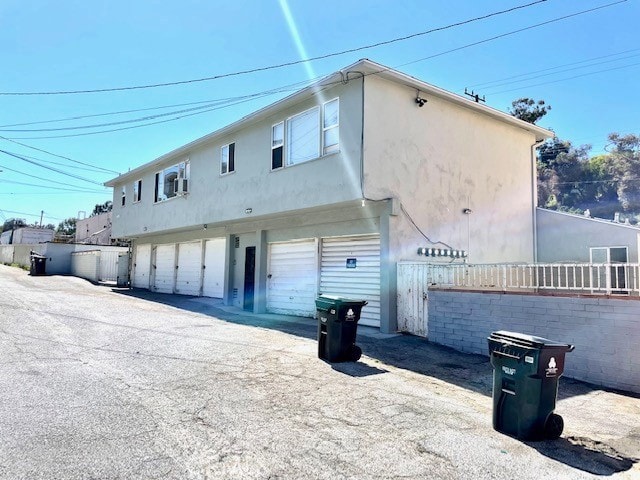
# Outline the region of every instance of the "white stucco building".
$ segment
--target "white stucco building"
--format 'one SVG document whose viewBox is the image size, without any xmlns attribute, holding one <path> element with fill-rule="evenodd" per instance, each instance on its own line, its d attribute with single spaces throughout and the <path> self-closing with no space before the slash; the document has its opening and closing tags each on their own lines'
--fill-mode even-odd
<svg viewBox="0 0 640 480">
<path fill-rule="evenodd" d="M 389 332 L 396 330 L 396 263 L 403 260 L 417 260 L 419 247 L 442 248 L 447 254 L 429 260 L 451 262 L 466 261 L 449 251 L 465 251 L 472 262 L 530 262 L 534 260 L 535 190 L 534 146 L 553 133 L 368 60 L 362 60 L 309 87 L 107 182 L 114 190 L 113 237 L 133 240 L 132 285 L 160 292 L 219 297 L 229 304 L 254 311 L 314 316 L 317 293 L 328 293 L 368 300 L 361 321 Z"/>
<path fill-rule="evenodd" d="M 112 212 L 106 212 L 104 213 L 77 220 L 76 224 L 75 241 L 77 243 L 82 243 L 98 245 L 111 245 L 112 216 Z"/>
</svg>

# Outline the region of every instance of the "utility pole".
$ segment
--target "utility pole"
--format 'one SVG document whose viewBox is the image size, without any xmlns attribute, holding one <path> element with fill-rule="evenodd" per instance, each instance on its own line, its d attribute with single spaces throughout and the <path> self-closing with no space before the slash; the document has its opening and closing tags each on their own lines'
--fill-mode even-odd
<svg viewBox="0 0 640 480">
<path fill-rule="evenodd" d="M 44 211 L 41 210 L 40 224 L 40 228 L 43 228 L 43 217 Z"/>
<path fill-rule="evenodd" d="M 470 93 L 467 90 L 467 88 L 465 88 L 465 95 L 467 95 L 474 99 L 476 103 L 482 102 L 485 103 L 485 97 L 484 95 L 481 97 L 472 90 Z"/>
</svg>

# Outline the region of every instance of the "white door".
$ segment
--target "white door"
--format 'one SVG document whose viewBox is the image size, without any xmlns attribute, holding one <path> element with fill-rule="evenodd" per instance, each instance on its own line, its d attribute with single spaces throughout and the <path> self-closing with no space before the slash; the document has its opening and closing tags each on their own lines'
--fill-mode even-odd
<svg viewBox="0 0 640 480">
<path fill-rule="evenodd" d="M 178 258 L 176 278 L 175 292 L 184 295 L 200 296 L 202 269 L 202 244 L 199 242 L 182 243 L 178 244 Z"/>
<path fill-rule="evenodd" d="M 154 270 L 154 274 L 153 287 L 156 292 L 165 293 L 173 293 L 174 289 L 175 269 L 175 244 L 169 245 L 159 245 L 155 247 Z"/>
<path fill-rule="evenodd" d="M 136 246 L 133 273 L 133 278 L 132 287 L 149 289 L 150 285 L 150 280 L 149 280 L 151 264 L 151 247 L 150 243 L 145 245 L 140 245 Z"/>
<path fill-rule="evenodd" d="M 203 279 L 203 296 L 218 298 L 223 298 L 224 292 L 225 257 L 226 243 L 226 238 L 217 238 L 215 239 L 207 240 L 205 244 L 204 274 Z"/>
<path fill-rule="evenodd" d="M 380 240 L 379 235 L 364 236 L 322 238 L 322 247 L 320 293 L 340 296 L 356 300 L 365 300 L 369 303 L 362 309 L 360 323 L 366 325 L 380 327 Z"/>
<path fill-rule="evenodd" d="M 315 302 L 317 294 L 317 284 L 318 278 L 317 267 L 317 244 L 316 239 L 302 241 L 273 243 L 269 244 L 269 251 L 267 283 L 267 310 L 272 313 L 313 317 L 316 311 Z"/>
</svg>

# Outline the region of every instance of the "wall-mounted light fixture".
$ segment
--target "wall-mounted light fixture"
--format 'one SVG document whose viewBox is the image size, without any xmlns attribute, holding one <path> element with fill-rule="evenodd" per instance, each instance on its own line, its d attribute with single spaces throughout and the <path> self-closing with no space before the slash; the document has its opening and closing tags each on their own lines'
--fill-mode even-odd
<svg viewBox="0 0 640 480">
<path fill-rule="evenodd" d="M 468 215 L 472 213 L 472 210 L 469 208 L 464 208 L 462 211 L 462 213 Z"/>
<path fill-rule="evenodd" d="M 207 230 L 208 225 L 206 224 L 203 225 L 203 230 Z"/>
<path fill-rule="evenodd" d="M 252 212 L 252 208 L 246 208 L 245 210 L 245 214 L 251 214 Z"/>
<path fill-rule="evenodd" d="M 420 97 L 419 93 L 415 99 L 416 105 L 417 103 L 419 107 L 423 107 L 427 102 L 427 99 Z"/>
</svg>

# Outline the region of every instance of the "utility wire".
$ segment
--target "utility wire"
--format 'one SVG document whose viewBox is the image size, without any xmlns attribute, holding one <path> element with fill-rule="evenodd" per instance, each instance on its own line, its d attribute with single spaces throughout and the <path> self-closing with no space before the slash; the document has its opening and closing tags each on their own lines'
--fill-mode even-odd
<svg viewBox="0 0 640 480">
<path fill-rule="evenodd" d="M 60 187 L 54 187 L 46 185 L 38 184 L 34 184 L 22 182 L 0 179 L 0 183 L 16 184 L 17 185 L 32 186 L 57 190 L 61 190 L 73 192 L 77 192 L 80 190 Z M 104 194 L 108 192 L 94 190 L 90 190 L 81 190 L 82 193 L 99 193 Z"/>
<path fill-rule="evenodd" d="M 44 180 L 48 182 L 71 187 L 77 187 L 74 185 L 69 185 L 69 183 L 60 182 L 30 174 L 17 170 L 1 165 L 0 164 L 0 168 L 9 171 L 33 178 L 41 180 Z M 85 187 L 77 186 L 79 188 L 83 188 Z"/>
<path fill-rule="evenodd" d="M 103 185 L 102 183 L 77 175 L 65 172 L 62 170 L 42 164 L 38 162 L 29 159 L 21 155 L 14 154 L 0 149 L 0 153 L 3 153 L 10 156 L 24 161 L 28 163 L 33 164 L 54 172 L 90 183 L 101 186 Z"/>
<path fill-rule="evenodd" d="M 106 173 L 110 173 L 118 175 L 121 173 L 84 162 L 72 159 L 68 157 L 53 153 L 49 151 L 28 145 L 17 141 L 13 139 L 7 138 L 1 135 L 0 134 L 0 139 L 34 150 L 51 155 L 55 157 L 67 160 L 77 164 L 92 167 L 105 172 Z"/>
<path fill-rule="evenodd" d="M 0 95 L 7 96 L 52 95 L 96 93 L 133 90 L 171 86 L 201 82 L 214 80 L 286 67 L 333 57 L 403 41 L 475 22 L 547 2 L 547 0 L 536 0 L 536 1 L 454 23 L 440 27 L 384 41 L 309 58 L 272 65 L 201 78 L 170 82 L 142 85 L 95 89 L 28 92 L 0 92 Z M 620 0 L 619 4 L 628 0 Z"/>
<path fill-rule="evenodd" d="M 4 212 L 9 213 L 28 216 L 39 217 L 43 213 L 30 213 L 15 211 L 7 210 L 3 210 Z M 49 219 L 58 220 L 62 220 L 64 219 L 58 217 L 52 216 L 44 212 L 44 217 Z"/>
</svg>

